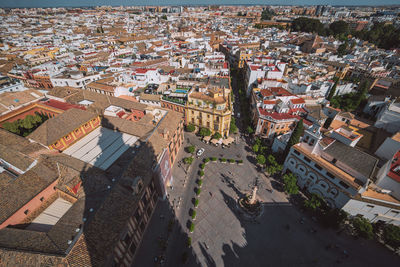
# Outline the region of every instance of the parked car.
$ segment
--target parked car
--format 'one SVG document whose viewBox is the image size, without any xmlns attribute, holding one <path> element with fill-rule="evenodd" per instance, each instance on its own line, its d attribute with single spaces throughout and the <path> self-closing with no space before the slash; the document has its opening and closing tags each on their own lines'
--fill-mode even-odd
<svg viewBox="0 0 400 267">
<path fill-rule="evenodd" d="M 197 152 L 197 156 L 199 157 L 204 153 L 205 149 L 204 148 L 200 148 Z"/>
</svg>

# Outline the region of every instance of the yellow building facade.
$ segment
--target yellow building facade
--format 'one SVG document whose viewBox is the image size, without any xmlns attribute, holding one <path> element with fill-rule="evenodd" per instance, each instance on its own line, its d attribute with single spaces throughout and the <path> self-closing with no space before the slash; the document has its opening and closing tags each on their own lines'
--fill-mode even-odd
<svg viewBox="0 0 400 267">
<path fill-rule="evenodd" d="M 229 136 L 230 125 L 232 110 L 232 103 L 230 93 L 230 89 L 224 88 L 226 89 L 217 88 L 219 89 L 210 89 L 205 92 L 193 92 L 188 96 L 188 100 L 186 106 L 186 124 L 192 124 L 200 128 L 204 127 L 210 129 L 213 134 L 217 132 L 224 136 Z"/>
</svg>

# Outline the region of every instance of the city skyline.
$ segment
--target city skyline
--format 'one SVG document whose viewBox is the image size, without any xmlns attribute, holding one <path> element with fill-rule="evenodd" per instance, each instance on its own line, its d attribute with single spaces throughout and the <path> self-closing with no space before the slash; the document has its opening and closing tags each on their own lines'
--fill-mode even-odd
<svg viewBox="0 0 400 267">
<path fill-rule="evenodd" d="M 293 6 L 302 5 L 306 6 L 319 5 L 344 6 L 372 6 L 395 5 L 400 5 L 396 0 L 386 0 L 378 2 L 372 0 L 362 1 L 351 1 L 351 2 L 343 0 L 335 1 L 311 0 L 313 1 L 287 1 L 277 0 L 265 2 L 261 1 L 245 0 L 223 0 L 219 1 L 211 0 L 207 0 L 197 1 L 195 4 L 191 1 L 172 0 L 168 1 L 164 0 L 152 0 L 148 1 L 140 0 L 137 1 L 125 0 L 110 1 L 106 0 L 84 0 L 80 1 L 76 0 L 67 1 L 63 0 L 54 0 L 56 1 L 46 0 L 31 1 L 27 0 L 19 0 L 15 1 L 1 1 L 0 7 L 5 8 L 35 8 L 58 7 L 80 7 L 103 6 L 160 6 L 183 5 L 190 5 L 196 6 L 207 5 L 280 5 L 284 6 L 295 5 Z"/>
</svg>

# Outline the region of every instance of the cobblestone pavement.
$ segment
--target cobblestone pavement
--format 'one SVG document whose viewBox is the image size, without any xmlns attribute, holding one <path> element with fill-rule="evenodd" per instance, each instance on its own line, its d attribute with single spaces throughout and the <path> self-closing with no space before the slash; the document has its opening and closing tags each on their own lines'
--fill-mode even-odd
<svg viewBox="0 0 400 267">
<path fill-rule="evenodd" d="M 185 134 L 184 148 L 192 143 L 198 148 L 206 148 L 203 156 L 196 159 L 187 171 L 183 164 L 175 163 L 173 170 L 173 190 L 169 190 L 169 198 L 158 206 L 147 231 L 142 245 L 136 257 L 145 259 L 136 260 L 134 266 L 154 266 L 154 257 L 160 250 L 157 246 L 157 237 L 161 231 L 168 237 L 167 219 L 159 219 L 161 213 L 177 220 L 173 231 L 169 235 L 167 248 L 165 252 L 165 266 L 306 266 L 361 266 L 387 266 L 391 265 L 400 259 L 373 241 L 359 239 L 355 240 L 343 235 L 337 235 L 335 231 L 322 228 L 289 203 L 285 194 L 277 190 L 270 184 L 275 182 L 258 171 L 252 162 L 252 154 L 243 142 L 225 149 L 205 144 L 192 134 Z M 250 193 L 255 177 L 259 177 L 260 187 L 256 195 L 263 203 L 263 214 L 255 220 L 246 219 L 239 214 L 236 203 L 238 198 L 245 193 Z M 243 159 L 243 165 L 215 162 L 210 162 L 206 165 L 196 218 L 194 233 L 189 233 L 188 226 L 191 221 L 190 210 L 194 209 L 192 200 L 195 196 L 196 181 L 198 177 L 199 166 L 204 158 L 210 156 L 238 159 Z M 185 250 L 191 256 L 186 264 L 182 265 L 181 256 Z M 178 161 L 189 155 L 182 148 L 177 157 Z M 187 236 L 192 237 L 192 247 L 187 249 Z M 329 245 L 334 245 L 329 249 L 325 249 Z"/>
</svg>

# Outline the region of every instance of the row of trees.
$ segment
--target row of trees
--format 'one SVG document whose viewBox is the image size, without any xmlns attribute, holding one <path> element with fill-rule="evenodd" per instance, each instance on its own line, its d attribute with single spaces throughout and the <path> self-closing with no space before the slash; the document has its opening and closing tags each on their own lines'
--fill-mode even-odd
<svg viewBox="0 0 400 267">
<path fill-rule="evenodd" d="M 396 48 L 400 47 L 400 29 L 398 29 L 394 26 L 390 24 L 385 26 L 385 23 L 374 23 L 372 27 L 368 30 L 356 31 L 351 31 L 348 23 L 344 21 L 336 21 L 330 24 L 329 27 L 325 27 L 318 19 L 315 19 L 303 17 L 299 17 L 294 20 L 291 26 L 292 31 L 296 31 L 309 32 L 316 33 L 323 36 L 333 36 L 343 41 L 347 40 L 349 35 L 354 36 L 362 40 L 365 40 L 375 44 L 376 45 L 381 48 L 387 49 Z M 343 53 L 346 48 L 347 43 L 346 46 L 342 46 L 341 50 Z"/>
<path fill-rule="evenodd" d="M 24 137 L 29 135 L 31 133 L 45 121 L 48 119 L 48 116 L 43 114 L 36 113 L 36 115 L 27 115 L 24 119 L 20 119 L 12 122 L 6 122 L 3 124 L 3 128 L 13 133 Z"/>
</svg>

